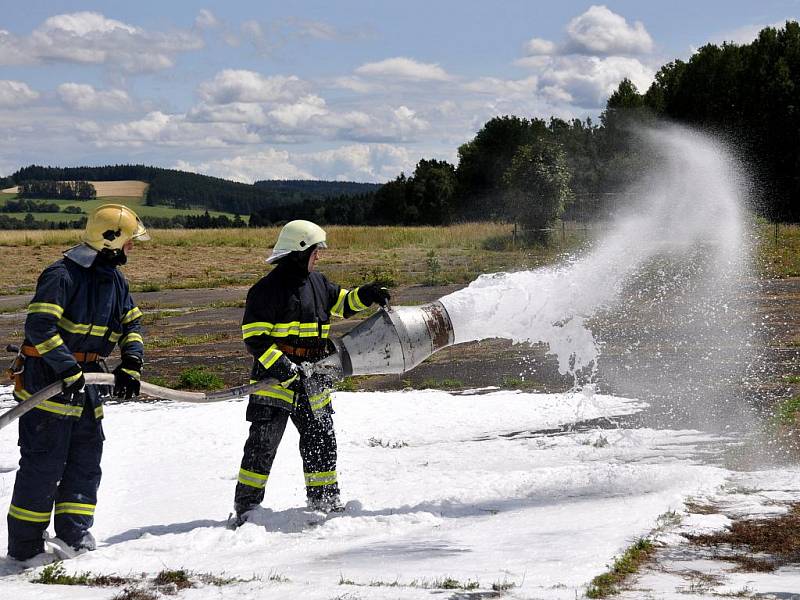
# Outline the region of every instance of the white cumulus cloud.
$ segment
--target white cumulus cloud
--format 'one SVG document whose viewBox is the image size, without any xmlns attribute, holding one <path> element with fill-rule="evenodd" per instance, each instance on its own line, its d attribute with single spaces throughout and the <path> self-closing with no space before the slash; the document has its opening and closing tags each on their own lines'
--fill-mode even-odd
<svg viewBox="0 0 800 600">
<path fill-rule="evenodd" d="M 82 111 L 122 111 L 132 109 L 132 103 L 128 94 L 123 90 L 116 89 L 106 90 L 96 90 L 92 85 L 68 82 L 57 86 L 57 92 L 62 102 L 71 109 Z"/>
<path fill-rule="evenodd" d="M 188 120 L 197 122 L 222 123 L 240 123 L 254 125 L 264 125 L 268 119 L 265 111 L 262 105 L 254 103 L 240 102 L 232 102 L 220 105 L 202 103 L 190 109 L 187 115 Z"/>
<path fill-rule="evenodd" d="M 140 119 L 128 122 L 118 123 L 108 127 L 93 127 L 85 122 L 82 126 L 82 133 L 98 147 L 110 146 L 129 147 L 138 147 L 148 144 L 189 148 L 219 148 L 231 146 L 253 144 L 262 141 L 259 135 L 249 130 L 246 125 L 234 123 L 209 123 L 189 121 L 183 114 L 167 114 L 160 111 L 153 111 Z"/>
<path fill-rule="evenodd" d="M 566 27 L 566 39 L 558 44 L 539 38 L 532 38 L 524 46 L 525 55 L 515 61 L 516 65 L 531 70 L 535 79 L 523 80 L 535 95 L 555 109 L 584 109 L 601 108 L 622 79 L 629 78 L 641 92 L 648 88 L 654 78 L 655 68 L 652 55 L 653 41 L 642 22 L 629 23 L 624 17 L 613 12 L 604 5 L 593 5 L 583 13 L 569 21 Z M 488 88 L 505 86 L 513 90 L 512 83 L 485 79 L 470 83 L 473 88 L 484 86 Z"/>
<path fill-rule="evenodd" d="M 653 81 L 654 73 L 653 69 L 632 58 L 622 57 L 568 56 L 555 59 L 551 65 L 542 71 L 539 78 L 541 86 L 552 100 L 569 101 L 576 106 L 587 107 L 603 106 L 610 95 L 624 78 L 630 79 L 640 91 L 646 90 Z"/>
<path fill-rule="evenodd" d="M 412 172 L 416 162 L 406 148 L 387 144 L 350 144 L 331 149 L 312 152 L 292 152 L 270 148 L 248 153 L 198 162 L 180 160 L 175 163 L 174 168 L 250 183 L 264 179 L 319 179 L 345 181 L 385 182 L 398 176 L 401 171 Z"/>
<path fill-rule="evenodd" d="M 452 77 L 437 64 L 424 63 L 405 57 L 395 57 L 372 63 L 367 63 L 359 67 L 355 71 L 358 75 L 373 77 L 420 81 L 449 81 Z"/>
<path fill-rule="evenodd" d="M 39 93 L 32 89 L 24 82 L 9 80 L 0 80 L 0 107 L 7 108 L 13 108 L 22 106 L 31 103 L 39 97 Z"/>
<path fill-rule="evenodd" d="M 270 111 L 269 115 L 274 119 L 276 124 L 282 128 L 287 129 L 294 129 L 304 126 L 311 120 L 316 117 L 322 116 L 328 113 L 325 100 L 318 96 L 311 94 L 298 99 L 295 103 L 281 105 Z"/>
<path fill-rule="evenodd" d="M 540 38 L 533 38 L 526 43 L 524 48 L 526 55 L 530 56 L 549 55 L 556 52 L 556 45 L 554 42 Z"/>
<path fill-rule="evenodd" d="M 653 40 L 641 22 L 636 22 L 630 25 L 624 17 L 613 12 L 604 5 L 593 5 L 584 13 L 572 19 L 568 24 L 566 29 L 568 37 L 568 49 L 574 52 L 597 55 L 640 54 L 645 54 L 651 52 L 653 48 Z"/>
<path fill-rule="evenodd" d="M 179 53 L 195 50 L 203 47 L 203 40 L 194 33 L 183 30 L 174 30 L 166 32 L 152 32 L 106 17 L 100 13 L 89 11 L 56 15 L 47 19 L 27 36 L 18 36 L 5 32 L 0 33 L 0 64 L 11 65 L 50 62 L 67 62 L 87 64 L 104 64 L 118 67 L 127 72 L 147 72 L 171 67 Z"/>
<path fill-rule="evenodd" d="M 236 102 L 268 102 L 293 101 L 307 92 L 307 84 L 295 76 L 276 76 L 266 77 L 254 71 L 244 70 L 226 69 L 216 74 L 214 78 L 199 85 L 198 93 L 201 99 L 209 103 L 218 104 L 224 104 Z"/>
<path fill-rule="evenodd" d="M 180 160 L 176 162 L 174 168 L 247 183 L 265 179 L 311 179 L 312 175 L 292 163 L 290 153 L 269 148 L 263 151 L 247 155 L 219 159 L 196 163 Z"/>
<path fill-rule="evenodd" d="M 412 173 L 416 163 L 406 148 L 388 144 L 351 144 L 334 149 L 300 155 L 297 160 L 302 164 L 307 164 L 315 178 L 356 181 L 384 182 L 396 178 L 401 172 Z"/>
</svg>

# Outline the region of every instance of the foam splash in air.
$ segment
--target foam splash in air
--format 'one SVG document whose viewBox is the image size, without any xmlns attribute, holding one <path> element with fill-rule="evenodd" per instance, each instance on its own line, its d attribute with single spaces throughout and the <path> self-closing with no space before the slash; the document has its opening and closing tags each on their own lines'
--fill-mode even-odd
<svg viewBox="0 0 800 600">
<path fill-rule="evenodd" d="M 642 133 L 643 151 L 648 153 L 650 167 L 628 193 L 636 200 L 609 225 L 609 232 L 595 243 L 591 252 L 560 266 L 521 272 L 483 275 L 467 287 L 441 299 L 452 319 L 457 343 L 497 337 L 529 343 L 544 342 L 558 359 L 561 374 L 583 375 L 583 381 L 592 380 L 602 348 L 587 323 L 601 309 L 618 304 L 623 294 L 632 293 L 626 287 L 646 270 L 656 270 L 650 281 L 657 280 L 664 296 L 679 289 L 683 279 L 700 261 L 708 297 L 713 298 L 744 271 L 748 256 L 740 205 L 743 197 L 739 166 L 722 145 L 709 137 L 693 131 L 672 126 Z M 653 265 L 665 258 L 677 261 L 689 266 L 670 276 Z"/>
</svg>

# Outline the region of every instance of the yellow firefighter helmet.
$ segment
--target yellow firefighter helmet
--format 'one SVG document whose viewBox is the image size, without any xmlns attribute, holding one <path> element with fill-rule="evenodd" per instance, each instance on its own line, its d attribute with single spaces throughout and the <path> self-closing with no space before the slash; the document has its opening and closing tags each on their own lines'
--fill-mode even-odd
<svg viewBox="0 0 800 600">
<path fill-rule="evenodd" d="M 117 204 L 106 204 L 100 206 L 89 216 L 86 227 L 81 239 L 84 243 L 99 251 L 105 249 L 121 249 L 128 241 L 132 239 L 145 241 L 151 239 L 146 229 L 136 213 L 126 206 Z"/>
</svg>

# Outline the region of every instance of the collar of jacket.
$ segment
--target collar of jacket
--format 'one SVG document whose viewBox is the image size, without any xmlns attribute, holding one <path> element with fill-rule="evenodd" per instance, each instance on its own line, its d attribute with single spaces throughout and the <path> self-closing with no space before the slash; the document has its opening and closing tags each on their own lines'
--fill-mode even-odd
<svg viewBox="0 0 800 600">
<path fill-rule="evenodd" d="M 275 270 L 282 276 L 294 281 L 301 282 L 308 278 L 309 273 L 307 267 L 301 266 L 298 262 L 287 259 L 283 259 L 276 265 Z"/>
<path fill-rule="evenodd" d="M 68 249 L 62 253 L 64 256 L 82 267 L 87 268 L 91 267 L 97 256 L 98 252 L 83 242 Z"/>
</svg>

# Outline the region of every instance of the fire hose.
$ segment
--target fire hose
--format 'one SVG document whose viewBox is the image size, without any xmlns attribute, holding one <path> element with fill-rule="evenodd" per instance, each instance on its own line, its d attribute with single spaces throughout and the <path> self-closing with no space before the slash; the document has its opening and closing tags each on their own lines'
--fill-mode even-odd
<svg viewBox="0 0 800 600">
<path fill-rule="evenodd" d="M 172 389 L 141 381 L 141 392 L 150 396 L 174 401 L 198 403 L 208 403 L 229 400 L 244 397 L 278 383 L 276 379 L 265 379 L 251 384 L 236 386 L 228 389 L 210 392 L 193 392 Z M 0 415 L 0 430 L 44 401 L 56 395 L 62 391 L 62 383 L 60 380 L 34 393 L 26 400 Z M 86 385 L 114 385 L 114 375 L 107 373 L 85 373 Z"/>
<path fill-rule="evenodd" d="M 456 343 L 456 337 L 448 311 L 442 302 L 436 301 L 420 306 L 395 307 L 381 310 L 363 321 L 340 339 L 330 338 L 336 348 L 334 353 L 314 363 L 303 363 L 301 367 L 308 378 L 313 373 L 326 377 L 330 383 L 354 375 L 400 374 L 411 370 L 436 351 Z M 276 379 L 267 379 L 257 382 L 211 393 L 179 391 L 141 381 L 141 393 L 169 400 L 201 403 L 214 402 L 243 397 L 277 383 Z M 45 400 L 59 393 L 63 384 L 59 381 L 35 393 L 29 398 L 0 416 L 0 429 Z M 86 373 L 86 384 L 114 385 L 114 376 L 106 373 Z"/>
</svg>

